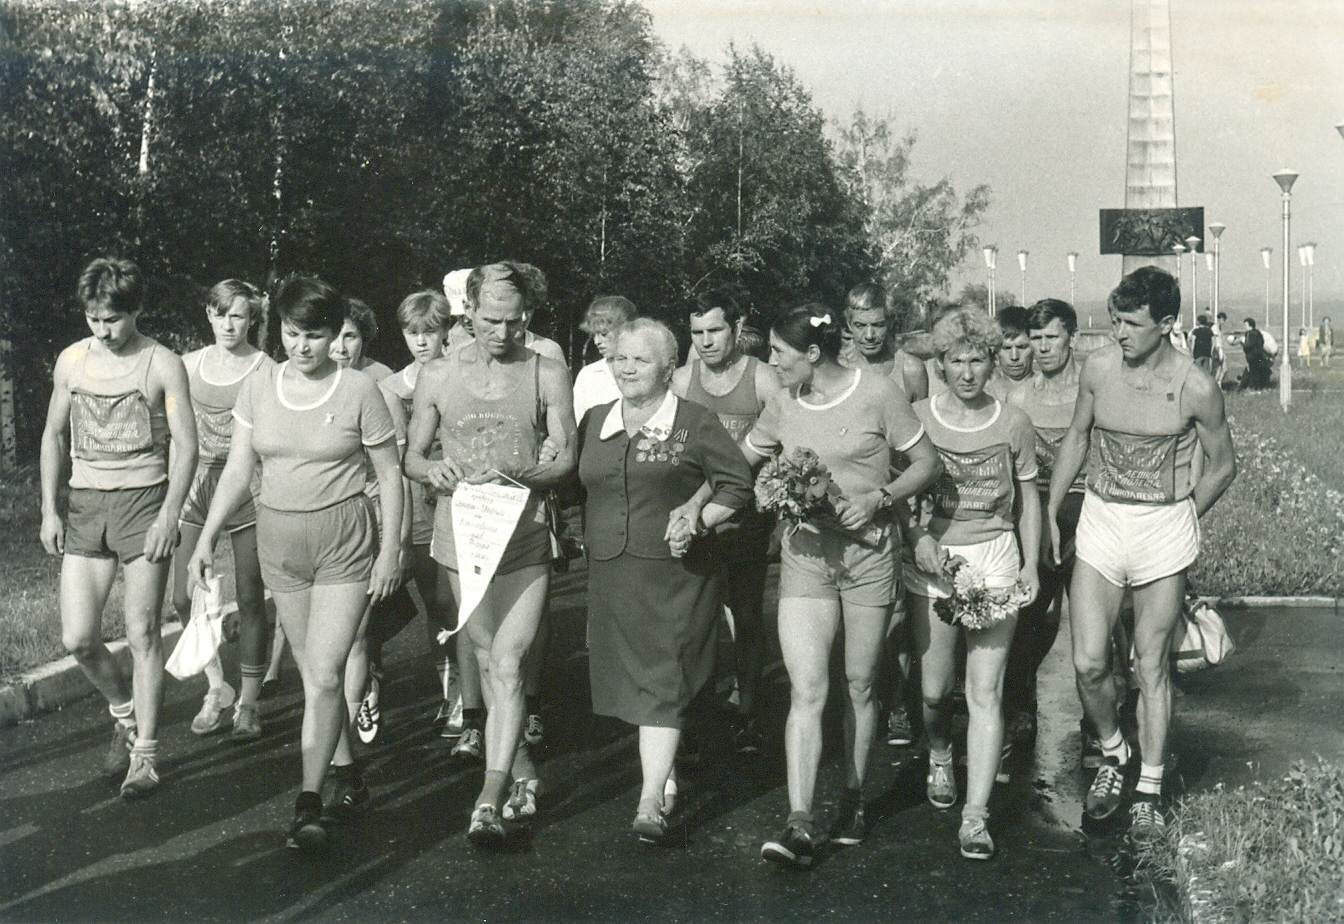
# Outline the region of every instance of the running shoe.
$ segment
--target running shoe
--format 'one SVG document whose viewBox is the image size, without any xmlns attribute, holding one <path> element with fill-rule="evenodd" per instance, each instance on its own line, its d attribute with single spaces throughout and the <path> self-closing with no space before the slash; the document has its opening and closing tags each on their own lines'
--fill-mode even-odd
<svg viewBox="0 0 1344 924">
<path fill-rule="evenodd" d="M 236 742 L 244 742 L 257 740 L 262 737 L 263 729 L 259 714 L 259 707 L 255 704 L 238 704 L 235 709 L 231 739 Z"/>
<path fill-rule="evenodd" d="M 778 840 L 766 842 L 762 847 L 761 854 L 763 860 L 791 868 L 807 868 L 812 865 L 816 851 L 816 839 L 808 824 L 801 822 L 793 822 L 786 826 L 784 833 Z"/>
<path fill-rule="evenodd" d="M 855 846 L 860 844 L 866 839 L 868 832 L 862 800 L 843 799 L 841 803 L 838 816 L 831 829 L 829 839 L 831 843 L 846 846 Z"/>
<path fill-rule="evenodd" d="M 747 718 L 740 722 L 734 734 L 734 747 L 737 753 L 745 755 L 756 754 L 764 750 L 764 741 L 754 719 Z"/>
<path fill-rule="evenodd" d="M 321 798 L 314 793 L 302 792 L 297 801 L 294 818 L 286 838 L 285 844 L 288 849 L 310 853 L 325 849 L 328 843 L 328 833 L 321 820 L 322 812 Z"/>
<path fill-rule="evenodd" d="M 930 758 L 926 780 L 926 794 L 928 799 L 936 808 L 943 809 L 951 808 L 955 804 L 957 797 L 954 769 L 951 761 L 941 765 Z"/>
<path fill-rule="evenodd" d="M 1031 745 L 1037 737 L 1038 725 L 1037 717 L 1034 707 L 1031 711 L 1023 710 L 1014 713 L 1006 728 L 1005 734 L 1015 745 L 1019 745 L 1025 750 L 1030 750 Z"/>
<path fill-rule="evenodd" d="M 536 748 L 542 745 L 544 738 L 544 726 L 540 715 L 534 713 L 527 716 L 523 732 L 524 739 L 529 746 Z"/>
<path fill-rule="evenodd" d="M 220 730 L 223 726 L 223 712 L 235 702 L 236 694 L 234 688 L 224 681 L 220 687 L 211 687 L 206 693 L 199 711 L 191 723 L 191 731 L 200 737 Z"/>
<path fill-rule="evenodd" d="M 1084 808 L 1087 815 L 1094 820 L 1101 821 L 1113 815 L 1121 804 L 1124 786 L 1124 769 L 1115 757 L 1105 757 L 1086 795 Z"/>
<path fill-rule="evenodd" d="M 457 743 L 450 752 L 450 757 L 454 760 L 469 763 L 481 762 L 483 755 L 483 734 L 481 730 L 474 728 L 465 728 Z"/>
<path fill-rule="evenodd" d="M 1082 744 L 1082 766 L 1086 769 L 1097 769 L 1102 765 L 1104 756 L 1099 738 L 1091 728 L 1090 724 L 1085 719 L 1080 722 L 1080 733 Z"/>
<path fill-rule="evenodd" d="M 343 780 L 337 780 L 331 799 L 321 817 L 323 822 L 344 823 L 352 821 L 367 808 L 371 795 L 366 783 L 362 781 L 358 788 Z"/>
<path fill-rule="evenodd" d="M 441 737 L 446 739 L 457 738 L 462 734 L 464 726 L 463 704 L 461 695 L 459 691 L 451 700 L 444 700 L 440 706 L 435 722 L 443 722 L 440 733 Z"/>
<path fill-rule="evenodd" d="M 381 716 L 378 705 L 379 695 L 379 684 L 376 674 L 370 673 L 367 691 L 357 710 L 355 721 L 356 731 L 361 742 L 367 745 L 374 743 L 381 730 Z"/>
<path fill-rule="evenodd" d="M 486 803 L 477 806 L 471 817 L 467 834 L 468 840 L 475 846 L 482 849 L 499 849 L 505 844 L 506 835 L 498 810 L 493 806 Z"/>
<path fill-rule="evenodd" d="M 1129 834 L 1130 841 L 1137 845 L 1147 845 L 1155 843 L 1165 836 L 1166 824 L 1163 812 L 1157 797 L 1145 794 L 1137 798 L 1130 808 L 1131 820 Z"/>
<path fill-rule="evenodd" d="M 962 856 L 968 859 L 987 861 L 993 857 L 995 850 L 994 843 L 986 827 L 986 819 L 981 817 L 963 818 L 959 831 L 960 851 Z"/>
<path fill-rule="evenodd" d="M 159 787 L 160 781 L 155 766 L 153 757 L 132 751 L 127 775 L 121 786 L 120 793 L 124 799 L 136 799 L 150 794 Z"/>
<path fill-rule="evenodd" d="M 903 746 L 911 744 L 914 739 L 913 726 L 907 709 L 904 704 L 899 704 L 889 712 L 887 719 L 887 744 L 895 746 Z"/>
<path fill-rule="evenodd" d="M 505 821 L 524 824 L 530 824 L 537 811 L 537 795 L 536 786 L 540 781 L 521 779 L 513 782 L 509 797 L 504 806 L 501 813 Z"/>
<path fill-rule="evenodd" d="M 638 837 L 640 843 L 649 846 L 660 846 L 665 843 L 668 831 L 668 824 L 664 814 L 656 810 L 645 811 L 641 810 L 635 817 L 632 828 Z"/>
<path fill-rule="evenodd" d="M 133 747 L 136 735 L 136 726 L 128 726 L 118 721 L 114 721 L 114 727 L 112 739 L 103 766 L 106 775 L 113 778 L 124 777 L 130 766 L 130 754 Z"/>
<path fill-rule="evenodd" d="M 1001 748 L 1001 754 L 1000 761 L 995 774 L 995 782 L 1001 784 L 1009 784 L 1011 780 L 1011 773 L 1009 765 L 1013 755 L 1014 743 L 1011 737 L 1005 734 Z"/>
</svg>

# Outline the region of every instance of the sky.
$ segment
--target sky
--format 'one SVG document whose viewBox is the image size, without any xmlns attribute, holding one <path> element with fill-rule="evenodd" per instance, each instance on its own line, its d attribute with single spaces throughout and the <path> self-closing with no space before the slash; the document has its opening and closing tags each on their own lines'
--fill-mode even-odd
<svg viewBox="0 0 1344 924">
<path fill-rule="evenodd" d="M 1099 256 L 1098 209 L 1124 207 L 1130 3 L 1120 0 L 813 0 L 645 0 L 659 38 L 672 50 L 685 46 L 700 57 L 722 61 L 729 41 L 748 48 L 753 42 L 791 68 L 829 120 L 847 120 L 857 106 L 917 136 L 911 172 L 922 183 L 949 176 L 960 191 L 985 182 L 992 189 L 992 204 L 977 232 L 982 243 L 998 246 L 998 287 L 1021 293 L 1017 251 L 1028 250 L 1026 299 L 1070 296 L 1066 253 L 1078 251 L 1077 298 L 1080 307 L 1102 302 L 1120 276 L 1120 256 Z M 1274 247 L 1270 275 L 1271 303 L 1281 312 L 1281 196 L 1272 174 L 1285 166 L 1301 174 L 1292 195 L 1291 301 L 1294 326 L 1299 312 L 1299 243 L 1315 241 L 1314 294 L 1317 318 L 1334 303 L 1344 314 L 1344 140 L 1334 126 L 1344 122 L 1344 0 L 1171 0 L 1178 205 L 1204 208 L 1206 223 L 1222 222 L 1220 304 L 1232 314 L 1264 309 L 1266 274 L 1259 250 Z M 985 281 L 984 259 L 977 251 L 958 271 L 953 286 Z M 1201 257 L 1197 273 L 1201 311 L 1208 298 L 1206 267 Z M 1183 261 L 1183 290 L 1189 291 L 1189 258 Z"/>
</svg>

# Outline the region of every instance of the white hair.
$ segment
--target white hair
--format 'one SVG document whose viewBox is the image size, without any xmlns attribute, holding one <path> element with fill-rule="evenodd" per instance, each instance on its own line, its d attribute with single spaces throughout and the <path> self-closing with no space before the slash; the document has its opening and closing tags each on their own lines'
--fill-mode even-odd
<svg viewBox="0 0 1344 924">
<path fill-rule="evenodd" d="M 616 330 L 617 341 L 624 335 L 652 335 L 652 339 L 660 353 L 665 368 L 675 368 L 679 355 L 679 346 L 675 335 L 668 326 L 661 322 L 647 317 L 638 317 L 625 323 Z"/>
</svg>

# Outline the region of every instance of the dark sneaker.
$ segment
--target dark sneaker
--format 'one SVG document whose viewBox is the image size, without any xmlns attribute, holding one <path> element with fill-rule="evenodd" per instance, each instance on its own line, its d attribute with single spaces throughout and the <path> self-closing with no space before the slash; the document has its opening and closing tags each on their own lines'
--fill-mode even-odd
<svg viewBox="0 0 1344 924">
<path fill-rule="evenodd" d="M 962 856 L 968 859 L 979 860 L 988 860 L 993 857 L 995 850 L 994 844 L 986 826 L 986 819 L 979 817 L 963 818 L 959 831 L 960 851 Z"/>
<path fill-rule="evenodd" d="M 812 865 L 816 851 L 815 837 L 807 826 L 795 822 L 787 826 L 781 838 L 767 842 L 762 846 L 761 855 L 763 860 L 791 868 L 807 868 Z"/>
<path fill-rule="evenodd" d="M 1137 845 L 1146 845 L 1158 842 L 1165 836 L 1166 824 L 1162 809 L 1155 796 L 1144 795 L 1136 799 L 1130 808 L 1131 820 L 1129 835 L 1131 842 Z"/>
<path fill-rule="evenodd" d="M 357 788 L 342 780 L 337 780 L 331 799 L 322 816 L 322 821 L 339 824 L 350 822 L 359 816 L 367 807 L 371 797 L 367 784 L 363 783 Z"/>
<path fill-rule="evenodd" d="M 476 763 L 481 761 L 483 757 L 483 734 L 480 729 L 470 728 L 465 728 L 449 755 L 453 760 L 466 763 Z"/>
<path fill-rule="evenodd" d="M 530 824 L 537 812 L 537 795 L 535 786 L 540 781 L 521 779 L 514 781 L 511 788 L 510 795 L 501 812 L 503 819 L 510 822 L 524 824 Z"/>
<path fill-rule="evenodd" d="M 926 794 L 928 799 L 936 808 L 943 809 L 951 808 L 956 803 L 957 795 L 953 763 L 939 764 L 930 759 L 926 781 Z"/>
<path fill-rule="evenodd" d="M 107 753 L 105 757 L 103 768 L 106 775 L 113 778 L 124 777 L 130 766 L 130 756 L 136 735 L 136 727 L 123 725 L 120 721 L 115 721 L 112 739 Z"/>
<path fill-rule="evenodd" d="M 1097 821 L 1104 820 L 1114 814 L 1121 804 L 1124 786 L 1124 771 L 1115 757 L 1105 757 L 1086 795 L 1084 808 L 1087 815 Z"/>
<path fill-rule="evenodd" d="M 376 676 L 370 674 L 368 690 L 358 708 L 355 719 L 356 731 L 361 742 L 367 745 L 374 743 L 381 731 L 381 717 L 378 705 L 379 685 Z"/>
<path fill-rule="evenodd" d="M 1096 769 L 1102 765 L 1104 756 L 1099 738 L 1091 729 L 1085 719 L 1080 725 L 1080 732 L 1082 744 L 1082 766 L 1086 769 Z"/>
<path fill-rule="evenodd" d="M 914 739 L 913 725 L 906 707 L 902 704 L 890 710 L 887 719 L 887 744 L 895 746 L 903 746 L 911 744 Z"/>
<path fill-rule="evenodd" d="M 236 742 L 244 742 L 257 740 L 262 737 L 263 730 L 259 715 L 259 707 L 254 704 L 238 704 L 235 709 L 231 739 Z"/>
<path fill-rule="evenodd" d="M 754 720 L 745 719 L 737 728 L 734 734 L 734 747 L 737 753 L 745 755 L 760 753 L 764 748 L 764 742 Z"/>
<path fill-rule="evenodd" d="M 153 757 L 133 751 L 130 755 L 130 762 L 125 779 L 121 786 L 120 793 L 123 799 L 135 799 L 148 795 L 157 789 L 160 783 Z"/>
<path fill-rule="evenodd" d="M 523 731 L 523 738 L 530 747 L 537 748 L 542 745 L 544 738 L 544 725 L 540 715 L 536 714 L 528 714 Z"/>
<path fill-rule="evenodd" d="M 838 815 L 830 831 L 829 839 L 831 843 L 846 846 L 856 846 L 864 841 L 868 833 L 862 801 L 843 800 Z"/>
<path fill-rule="evenodd" d="M 308 853 L 320 851 L 328 846 L 328 833 L 321 820 L 322 810 L 320 798 L 304 799 L 304 795 L 315 795 L 310 793 L 301 794 L 299 802 L 296 806 L 295 815 L 285 843 L 288 849 Z"/>
<path fill-rule="evenodd" d="M 668 825 L 666 818 L 662 812 L 654 811 L 640 811 L 635 817 L 632 828 L 638 837 L 640 843 L 649 846 L 661 846 L 667 841 Z"/>
<path fill-rule="evenodd" d="M 1030 711 L 1019 711 L 1014 713 L 1005 730 L 1005 736 L 1015 744 L 1020 750 L 1029 751 L 1037 736 L 1038 728 L 1037 716 L 1035 710 Z"/>
<path fill-rule="evenodd" d="M 471 817 L 467 834 L 468 840 L 475 846 L 482 849 L 497 850 L 504 846 L 506 837 L 502 821 L 498 812 L 493 805 L 483 804 L 476 807 Z"/>
</svg>

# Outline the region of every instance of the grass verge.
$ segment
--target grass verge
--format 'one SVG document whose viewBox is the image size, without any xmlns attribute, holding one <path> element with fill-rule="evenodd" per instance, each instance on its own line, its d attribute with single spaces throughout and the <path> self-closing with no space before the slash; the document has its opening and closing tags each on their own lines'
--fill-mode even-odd
<svg viewBox="0 0 1344 924">
<path fill-rule="evenodd" d="M 1221 787 L 1189 797 L 1178 804 L 1165 839 L 1145 849 L 1139 854 L 1140 870 L 1156 880 L 1183 882 L 1187 874 L 1198 879 L 1204 889 L 1210 918 L 1230 922 L 1344 921 L 1344 769 L 1320 760 L 1314 765 L 1299 763 L 1283 779 L 1230 790 Z M 1176 857 L 1183 839 L 1188 843 L 1197 840 L 1204 846 L 1185 852 L 1183 875 Z"/>
</svg>

